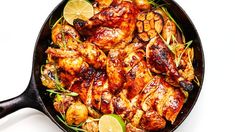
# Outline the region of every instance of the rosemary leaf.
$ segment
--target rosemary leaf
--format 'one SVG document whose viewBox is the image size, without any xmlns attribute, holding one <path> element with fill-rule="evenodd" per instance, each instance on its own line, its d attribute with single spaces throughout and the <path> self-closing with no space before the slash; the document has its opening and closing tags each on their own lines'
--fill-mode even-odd
<svg viewBox="0 0 235 132">
<path fill-rule="evenodd" d="M 71 96 L 78 96 L 78 93 L 74 92 L 68 92 L 70 93 L 66 93 L 66 95 Z"/>
<path fill-rule="evenodd" d="M 50 89 L 45 90 L 51 94 L 59 94 L 59 92 L 54 91 L 56 90 Z"/>
<path fill-rule="evenodd" d="M 55 72 L 56 70 L 55 75 L 55 80 L 56 88 L 61 91 L 64 91 L 65 90 L 62 86 L 59 80 L 58 75 L 56 69 Z"/>
<path fill-rule="evenodd" d="M 47 89 L 46 91 L 52 94 L 56 94 L 59 95 L 57 94 L 61 95 L 72 96 L 77 96 L 79 95 L 75 92 L 72 92 L 68 90 L 58 91 L 57 91 L 53 89 Z"/>
</svg>

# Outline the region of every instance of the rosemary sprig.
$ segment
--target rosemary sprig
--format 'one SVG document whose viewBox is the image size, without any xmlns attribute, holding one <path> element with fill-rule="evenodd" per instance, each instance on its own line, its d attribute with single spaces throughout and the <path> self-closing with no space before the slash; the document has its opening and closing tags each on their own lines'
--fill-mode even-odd
<svg viewBox="0 0 235 132">
<path fill-rule="evenodd" d="M 75 92 L 70 91 L 65 89 L 62 85 L 58 77 L 56 66 L 54 64 L 55 71 L 54 75 L 55 89 L 51 89 L 45 90 L 51 94 L 49 95 L 56 94 L 64 95 L 73 96 L 77 96 L 79 95 Z M 43 74 L 43 70 L 44 66 L 43 64 L 40 69 L 41 74 Z"/>
<path fill-rule="evenodd" d="M 59 91 L 52 89 L 47 89 L 46 91 L 52 94 L 57 94 L 71 96 L 77 96 L 79 95 L 75 92 L 74 92 L 67 90 Z"/>
<path fill-rule="evenodd" d="M 56 88 L 60 91 L 65 91 L 64 86 L 63 88 L 60 82 L 57 74 L 57 70 L 55 70 L 55 76 L 54 74 L 55 78 L 55 82 Z"/>
<path fill-rule="evenodd" d="M 66 42 L 65 33 L 62 25 L 61 30 L 62 39 L 63 47 L 62 48 L 66 49 Z"/>
</svg>

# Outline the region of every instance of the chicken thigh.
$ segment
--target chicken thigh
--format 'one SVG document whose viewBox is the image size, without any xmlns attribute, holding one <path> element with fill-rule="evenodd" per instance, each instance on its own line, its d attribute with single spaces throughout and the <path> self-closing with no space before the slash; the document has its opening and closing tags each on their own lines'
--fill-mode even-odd
<svg viewBox="0 0 235 132">
<path fill-rule="evenodd" d="M 138 10 L 135 5 L 131 2 L 122 2 L 119 4 L 113 4 L 107 8 L 106 8 L 102 10 L 87 21 L 86 21 L 79 19 L 75 19 L 74 22 L 75 29 L 81 32 L 85 32 L 86 36 L 88 41 L 95 44 L 101 48 L 101 49 L 108 50 L 112 48 L 117 47 L 122 42 L 130 42 L 133 37 L 133 33 L 135 29 L 136 17 L 139 11 Z"/>
</svg>

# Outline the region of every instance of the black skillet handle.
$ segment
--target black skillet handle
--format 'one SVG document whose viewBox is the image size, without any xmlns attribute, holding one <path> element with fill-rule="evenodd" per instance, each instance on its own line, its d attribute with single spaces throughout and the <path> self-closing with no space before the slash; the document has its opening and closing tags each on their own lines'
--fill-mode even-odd
<svg viewBox="0 0 235 132">
<path fill-rule="evenodd" d="M 22 108 L 29 107 L 37 109 L 41 111 L 43 111 L 42 102 L 40 98 L 34 82 L 34 77 L 33 74 L 30 80 L 29 84 L 26 90 L 20 95 L 16 97 L 3 101 L 0 102 L 0 118 L 1 118 L 18 110 Z"/>
</svg>

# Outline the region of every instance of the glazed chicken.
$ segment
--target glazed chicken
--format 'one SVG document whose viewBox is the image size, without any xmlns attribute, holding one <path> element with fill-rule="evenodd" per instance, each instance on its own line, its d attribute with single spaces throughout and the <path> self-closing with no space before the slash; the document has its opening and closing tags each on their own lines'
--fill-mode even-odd
<svg viewBox="0 0 235 132">
<path fill-rule="evenodd" d="M 162 10 L 154 10 L 148 5 L 144 8 L 139 6 L 141 3 L 123 1 L 113 0 L 105 0 L 109 3 L 101 3 L 105 1 L 99 0 L 100 3 L 99 12 L 92 17 L 87 21 L 79 19 L 74 19 L 74 26 L 57 24 L 52 30 L 52 41 L 54 45 L 48 48 L 46 52 L 48 56 L 47 63 L 41 68 L 41 80 L 44 86 L 62 92 L 66 91 L 65 94 L 55 96 L 54 103 L 55 110 L 61 114 L 65 114 L 65 122 L 69 125 L 77 125 L 83 122 L 82 128 L 89 131 L 98 131 L 98 122 L 88 122 L 91 120 L 100 118 L 104 114 L 116 114 L 122 117 L 126 124 L 126 132 L 133 132 L 156 131 L 163 129 L 169 121 L 173 125 L 187 98 L 187 91 L 191 91 L 193 87 L 192 81 L 194 77 L 194 70 L 191 62 L 193 59 L 193 49 L 189 48 L 185 50 L 184 44 L 171 44 L 172 40 L 167 40 L 178 33 L 175 25 Z M 176 53 L 172 52 L 166 42 L 170 42 L 170 46 L 176 45 Z M 175 58 L 183 55 L 178 68 L 176 65 Z M 68 91 L 76 94 L 75 98 L 66 94 Z M 172 80 L 177 86 L 170 84 L 167 79 Z M 186 50 L 188 54 L 184 53 Z"/>
<path fill-rule="evenodd" d="M 166 123 L 165 119 L 170 121 L 173 123 L 181 109 L 184 103 L 185 97 L 183 93 L 179 89 L 175 89 L 167 83 L 161 78 L 157 76 L 153 78 L 141 80 L 142 81 L 146 81 L 145 86 L 144 83 L 138 85 L 138 83 L 133 86 L 132 90 L 124 89 L 116 95 L 114 95 L 109 91 L 108 78 L 104 71 L 93 71 L 95 69 L 85 72 L 86 77 L 74 83 L 70 90 L 78 93 L 81 100 L 86 106 L 90 106 L 94 109 L 104 114 L 115 113 L 119 115 L 124 119 L 131 120 L 131 124 L 136 127 L 147 130 L 157 130 L 161 129 L 165 127 Z M 137 92 L 135 92 L 135 88 L 141 89 Z M 142 113 L 140 118 L 138 114 L 139 114 Z M 130 100 L 130 96 L 134 96 Z"/>
<path fill-rule="evenodd" d="M 75 19 L 74 22 L 75 29 L 86 34 L 87 40 L 88 41 L 95 44 L 96 45 L 100 48 L 106 50 L 108 50 L 115 47 L 119 47 L 123 44 L 121 42 L 126 43 L 130 42 L 133 36 L 133 33 L 135 29 L 136 18 L 138 11 L 138 9 L 130 2 L 121 2 L 120 4 L 116 4 L 114 3 L 110 6 L 104 9 L 97 14 L 96 14 L 91 18 L 87 21 L 84 21 L 80 19 Z"/>
<path fill-rule="evenodd" d="M 134 43 L 127 45 L 123 50 L 119 49 L 111 49 L 109 52 L 107 60 L 107 65 L 106 70 L 107 68 L 107 73 L 109 81 L 109 90 L 113 93 L 120 92 L 123 87 L 125 80 L 125 75 L 128 74 L 135 65 L 139 62 L 144 59 L 144 55 L 145 55 L 144 51 L 140 49 L 143 45 L 144 44 L 138 43 Z M 125 87 L 129 87 L 128 86 L 130 83 L 125 86 Z M 113 81 L 110 81 L 111 80 Z"/>
<path fill-rule="evenodd" d="M 174 57 L 173 57 L 172 53 L 167 46 L 160 37 L 156 38 L 155 36 L 149 43 L 146 48 L 146 53 L 147 61 L 152 71 L 159 73 L 165 73 L 169 76 L 181 86 L 187 91 L 191 91 L 193 88 L 193 87 L 192 83 L 188 81 L 179 74 L 177 70 L 176 65 L 174 61 Z"/>
</svg>

